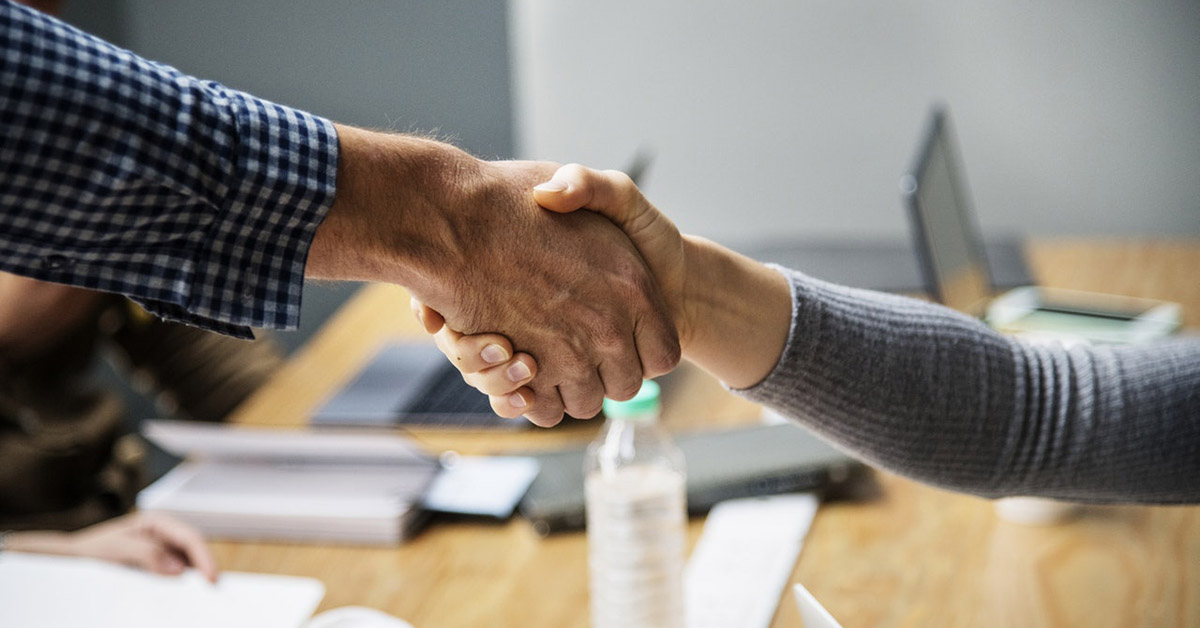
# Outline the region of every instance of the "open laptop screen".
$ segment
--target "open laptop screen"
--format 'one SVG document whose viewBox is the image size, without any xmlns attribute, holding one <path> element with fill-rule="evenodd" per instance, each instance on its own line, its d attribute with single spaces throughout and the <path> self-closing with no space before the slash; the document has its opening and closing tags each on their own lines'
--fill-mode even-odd
<svg viewBox="0 0 1200 628">
<path fill-rule="evenodd" d="M 948 117 L 944 110 L 935 109 L 913 169 L 902 178 L 901 186 L 918 236 L 917 243 L 927 287 L 931 296 L 952 308 L 978 316 L 992 294 L 989 271 L 958 162 Z"/>
</svg>

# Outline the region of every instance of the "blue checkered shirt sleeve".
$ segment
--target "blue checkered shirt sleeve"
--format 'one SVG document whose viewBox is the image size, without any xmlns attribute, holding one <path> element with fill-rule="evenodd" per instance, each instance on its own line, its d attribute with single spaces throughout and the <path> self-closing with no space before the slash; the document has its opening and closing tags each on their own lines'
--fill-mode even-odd
<svg viewBox="0 0 1200 628">
<path fill-rule="evenodd" d="M 331 122 L 153 63 L 8 0 L 0 2 L 0 270 L 38 279 L 128 295 L 157 315 L 246 338 L 253 327 L 290 329 L 298 325 L 305 264 L 313 234 L 334 200 L 338 140 Z"/>
</svg>

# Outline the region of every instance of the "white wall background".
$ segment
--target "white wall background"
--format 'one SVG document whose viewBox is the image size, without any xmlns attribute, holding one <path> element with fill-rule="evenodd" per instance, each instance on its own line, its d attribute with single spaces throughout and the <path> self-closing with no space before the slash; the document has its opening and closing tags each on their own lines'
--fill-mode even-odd
<svg viewBox="0 0 1200 628">
<path fill-rule="evenodd" d="M 1200 234 L 1200 2 L 1160 0 L 1069 0 L 1035 1 L 877 0 L 510 0 L 509 32 L 513 62 L 517 152 L 521 155 L 621 168 L 641 146 L 657 154 L 645 183 L 651 198 L 688 230 L 729 242 L 798 237 L 908 237 L 896 183 L 915 150 L 929 104 L 938 99 L 950 105 L 983 232 L 987 234 Z"/>
</svg>

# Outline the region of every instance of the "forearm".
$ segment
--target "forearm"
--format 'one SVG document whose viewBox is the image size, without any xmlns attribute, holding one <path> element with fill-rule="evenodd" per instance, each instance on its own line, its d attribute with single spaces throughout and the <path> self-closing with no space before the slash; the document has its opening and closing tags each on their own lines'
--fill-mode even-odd
<svg viewBox="0 0 1200 628">
<path fill-rule="evenodd" d="M 333 201 L 337 146 L 333 127 L 326 121 L 150 62 L 24 7 L 0 1 L 0 135 L 6 140 L 0 163 L 6 201 L 0 209 L 0 269 L 36 279 L 129 295 L 155 313 L 246 337 L 250 326 L 290 328 L 298 324 L 305 253 L 316 227 Z"/>
<path fill-rule="evenodd" d="M 705 239 L 693 236 L 684 236 L 684 248 L 686 261 L 681 340 L 684 356 L 733 388 L 747 388 L 761 381 L 777 363 L 788 336 L 792 307 L 789 285 L 783 276 L 760 263 Z"/>
<path fill-rule="evenodd" d="M 479 161 L 451 145 L 412 136 L 375 132 L 337 124 L 339 156 L 336 200 L 317 230 L 309 251 L 306 274 L 310 278 L 349 280 L 382 281 L 408 286 L 433 284 L 432 270 L 435 260 L 444 262 L 465 257 L 464 251 L 453 250 L 456 241 L 454 226 L 440 210 L 478 178 Z"/>
<path fill-rule="evenodd" d="M 1200 340 L 1182 341 L 1153 346 L 1091 347 L 1032 346 L 1000 335 L 974 320 L 933 304 L 880 293 L 836 286 L 792 273 L 795 311 L 787 346 L 770 376 L 742 394 L 778 409 L 858 455 L 882 467 L 936 485 L 987 496 L 1025 494 L 1095 501 L 1185 502 L 1200 498 Z"/>
<path fill-rule="evenodd" d="M 10 533 L 5 540 L 4 546 L 6 550 L 29 553 L 67 555 L 71 554 L 69 533 L 54 531 L 23 531 Z"/>
</svg>

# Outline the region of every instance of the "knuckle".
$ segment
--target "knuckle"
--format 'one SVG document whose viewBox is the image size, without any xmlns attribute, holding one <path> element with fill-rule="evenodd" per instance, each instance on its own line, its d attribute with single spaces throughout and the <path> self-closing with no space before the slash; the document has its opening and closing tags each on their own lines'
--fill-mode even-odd
<svg viewBox="0 0 1200 628">
<path fill-rule="evenodd" d="M 634 397 L 640 389 L 642 382 L 641 377 L 622 376 L 618 381 L 607 387 L 606 392 L 609 397 L 618 401 L 626 401 Z"/>
<path fill-rule="evenodd" d="M 578 407 L 571 410 L 571 415 L 578 418 L 582 418 L 586 419 L 594 417 L 600 413 L 603 407 L 603 398 L 589 403 L 582 404 Z"/>
<path fill-rule="evenodd" d="M 650 352 L 650 356 L 643 356 L 643 368 L 645 377 L 650 378 L 670 372 L 678 365 L 682 357 L 681 349 L 676 335 L 672 333 L 668 338 L 664 338 L 657 348 Z"/>
<path fill-rule="evenodd" d="M 590 375 L 573 380 L 562 390 L 566 409 L 572 416 L 584 418 L 592 417 L 599 413 L 602 408 L 605 393 L 602 382 L 593 370 Z"/>
<path fill-rule="evenodd" d="M 576 162 L 572 162 L 565 165 L 559 169 L 560 173 L 569 177 L 580 179 L 584 179 L 588 171 L 586 167 Z"/>
<path fill-rule="evenodd" d="M 629 336 L 624 326 L 611 317 L 601 317 L 591 323 L 588 333 L 590 343 L 604 351 L 610 351 L 622 348 L 628 344 Z"/>
<path fill-rule="evenodd" d="M 525 415 L 528 420 L 540 427 L 548 428 L 552 427 L 561 421 L 563 417 L 563 413 L 559 411 L 556 413 L 538 413 L 532 412 Z"/>
<path fill-rule="evenodd" d="M 473 373 L 462 373 L 462 378 L 465 383 L 472 388 L 478 391 L 485 392 L 483 379 L 479 374 Z"/>
<path fill-rule="evenodd" d="M 559 360 L 559 372 L 563 380 L 575 380 L 579 378 L 594 367 L 589 353 L 582 347 L 571 346 L 566 348 L 560 353 Z"/>
<path fill-rule="evenodd" d="M 617 205 L 622 207 L 630 205 L 637 200 L 639 193 L 636 184 L 628 174 L 622 171 L 616 170 L 609 170 L 604 172 L 611 186 L 614 201 Z"/>
<path fill-rule="evenodd" d="M 492 396 L 499 395 L 506 395 L 512 392 L 518 388 L 520 385 L 509 380 L 503 374 L 495 373 L 483 379 L 476 388 L 488 395 Z"/>
<path fill-rule="evenodd" d="M 512 419 L 520 416 L 520 412 L 516 411 L 507 401 L 504 397 L 491 396 L 489 399 L 493 412 L 500 417 Z"/>
<path fill-rule="evenodd" d="M 635 185 L 631 177 L 625 172 L 618 170 L 607 170 L 603 173 L 609 177 L 610 181 L 624 190 L 627 189 L 634 188 Z"/>
<path fill-rule="evenodd" d="M 658 285 L 641 258 L 632 255 L 618 267 L 616 275 L 619 287 L 631 301 L 649 303 L 658 290 Z"/>
</svg>

